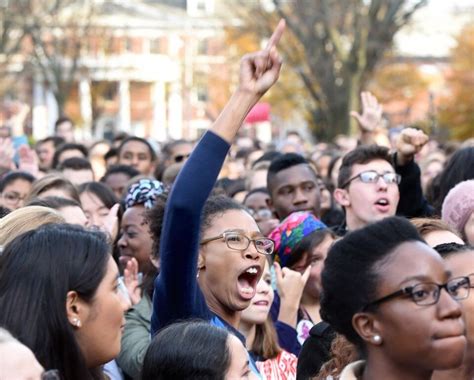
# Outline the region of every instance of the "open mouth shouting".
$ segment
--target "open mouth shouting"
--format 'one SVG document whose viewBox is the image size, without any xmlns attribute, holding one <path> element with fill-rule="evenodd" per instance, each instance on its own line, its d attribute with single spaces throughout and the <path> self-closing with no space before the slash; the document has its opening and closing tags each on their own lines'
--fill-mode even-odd
<svg viewBox="0 0 474 380">
<path fill-rule="evenodd" d="M 380 198 L 375 202 L 375 206 L 378 211 L 384 213 L 386 213 L 390 211 L 390 203 L 388 199 L 386 198 Z"/>
<path fill-rule="evenodd" d="M 243 271 L 241 273 L 238 277 L 237 285 L 239 294 L 243 300 L 251 300 L 255 296 L 256 292 L 257 284 L 260 278 L 262 272 L 262 268 L 258 265 L 254 265 L 249 267 L 248 267 Z"/>
</svg>

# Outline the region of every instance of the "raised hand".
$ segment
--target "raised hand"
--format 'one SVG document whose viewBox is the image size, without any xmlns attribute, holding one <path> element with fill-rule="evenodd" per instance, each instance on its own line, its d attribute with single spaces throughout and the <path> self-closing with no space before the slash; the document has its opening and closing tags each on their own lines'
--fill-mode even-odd
<svg viewBox="0 0 474 380">
<path fill-rule="evenodd" d="M 397 156 L 397 164 L 402 166 L 404 165 L 413 159 L 414 155 L 418 153 L 428 141 L 429 137 L 422 131 L 414 128 L 405 128 L 399 135 L 396 142 Z"/>
<path fill-rule="evenodd" d="M 38 177 L 39 172 L 38 159 L 36 152 L 27 145 L 22 145 L 18 148 L 19 162 L 18 169 L 29 173 L 36 177 Z"/>
<path fill-rule="evenodd" d="M 127 263 L 124 272 L 124 283 L 127 289 L 132 305 L 139 303 L 142 297 L 142 291 L 140 287 L 139 275 L 138 268 L 138 263 L 135 258 L 131 258 Z"/>
<path fill-rule="evenodd" d="M 280 40 L 285 28 L 285 21 L 281 20 L 270 38 L 266 47 L 264 50 L 246 55 L 242 58 L 240 66 L 239 89 L 245 91 L 261 96 L 277 81 L 281 69 L 282 61 L 277 51 L 277 45 Z"/>
<path fill-rule="evenodd" d="M 377 127 L 381 124 L 382 118 L 383 109 L 381 105 L 377 100 L 375 96 L 369 92 L 362 92 L 360 96 L 361 96 L 362 109 L 362 115 L 355 111 L 351 111 L 349 114 L 357 120 L 362 133 L 367 133 L 374 132 Z"/>
<path fill-rule="evenodd" d="M 280 306 L 280 311 L 278 320 L 296 328 L 297 318 L 297 314 L 303 292 L 311 271 L 311 266 L 308 266 L 304 272 L 302 273 L 290 269 L 286 267 L 282 269 L 278 263 L 274 263 L 278 293 L 280 296 L 281 301 Z"/>
<path fill-rule="evenodd" d="M 232 96 L 213 125 L 210 130 L 231 144 L 245 118 L 253 107 L 263 95 L 278 79 L 282 63 L 277 51 L 276 47 L 280 39 L 285 28 L 285 21 L 281 20 L 270 39 L 267 46 L 264 50 L 254 53 L 245 55 L 242 59 L 240 64 L 239 85 L 237 90 Z"/>
<path fill-rule="evenodd" d="M 0 138 L 0 167 L 3 168 L 10 170 L 15 170 L 16 168 L 13 158 L 14 158 L 15 150 L 12 142 L 10 138 Z"/>
<path fill-rule="evenodd" d="M 117 215 L 120 205 L 118 203 L 113 206 L 110 209 L 108 214 L 104 220 L 103 225 L 99 227 L 108 234 L 111 238 L 112 242 L 114 241 L 117 236 L 118 232 L 118 219 Z"/>
</svg>

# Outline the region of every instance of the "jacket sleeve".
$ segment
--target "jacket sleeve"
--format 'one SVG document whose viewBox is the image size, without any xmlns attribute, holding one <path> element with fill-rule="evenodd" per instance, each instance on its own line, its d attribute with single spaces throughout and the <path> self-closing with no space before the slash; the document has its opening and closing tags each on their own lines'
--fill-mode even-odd
<svg viewBox="0 0 474 380">
<path fill-rule="evenodd" d="M 117 358 L 117 362 L 121 369 L 129 376 L 135 379 L 139 379 L 143 363 L 144 357 L 150 343 L 150 327 L 151 301 L 144 296 L 136 308 L 130 310 L 125 314 L 126 324 L 122 338 L 121 351 Z"/>
<path fill-rule="evenodd" d="M 419 217 L 426 217 L 434 215 L 434 208 L 428 204 L 428 202 L 423 195 L 421 184 L 421 172 L 419 167 L 414 160 L 411 161 L 403 166 L 396 165 L 396 152 L 393 157 L 394 166 L 397 173 L 401 175 L 401 181 L 399 188 L 400 198 L 397 209 L 397 215 L 404 216 L 408 218 Z"/>
<path fill-rule="evenodd" d="M 191 318 L 210 319 L 210 312 L 196 281 L 199 244 L 200 218 L 203 207 L 213 187 L 227 153 L 230 147 L 228 143 L 214 133 L 208 131 L 197 145 L 176 179 L 167 202 L 161 236 L 160 253 L 160 273 L 155 280 L 154 288 L 151 333 L 155 334 L 159 329 L 177 320 Z"/>
</svg>

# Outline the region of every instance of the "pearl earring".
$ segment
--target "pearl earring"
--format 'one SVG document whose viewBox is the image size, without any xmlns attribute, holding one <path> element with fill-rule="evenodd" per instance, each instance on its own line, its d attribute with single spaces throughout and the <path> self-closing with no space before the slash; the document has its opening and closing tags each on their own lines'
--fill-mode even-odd
<svg viewBox="0 0 474 380">
<path fill-rule="evenodd" d="M 72 322 L 72 324 L 76 327 L 81 327 L 81 322 L 78 318 L 74 318 Z"/>
<path fill-rule="evenodd" d="M 382 342 L 382 337 L 379 335 L 375 335 L 373 338 L 373 342 L 376 344 L 381 344 Z"/>
</svg>

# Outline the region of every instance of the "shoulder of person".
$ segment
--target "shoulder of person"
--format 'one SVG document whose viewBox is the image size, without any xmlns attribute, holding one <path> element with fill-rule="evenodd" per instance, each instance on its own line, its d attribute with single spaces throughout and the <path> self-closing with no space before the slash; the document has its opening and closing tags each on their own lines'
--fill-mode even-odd
<svg viewBox="0 0 474 380">
<path fill-rule="evenodd" d="M 365 361 L 357 361 L 347 365 L 341 373 L 339 380 L 359 380 L 361 379 L 365 364 Z"/>
</svg>

